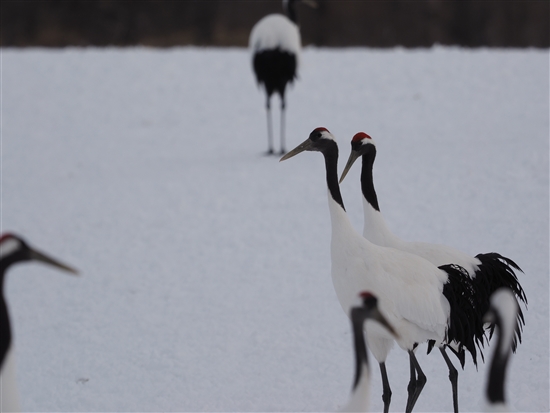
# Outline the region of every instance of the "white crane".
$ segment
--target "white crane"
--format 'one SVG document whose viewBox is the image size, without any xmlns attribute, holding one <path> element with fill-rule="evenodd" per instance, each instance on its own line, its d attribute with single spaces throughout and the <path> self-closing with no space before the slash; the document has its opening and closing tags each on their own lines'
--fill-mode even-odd
<svg viewBox="0 0 550 413">
<path fill-rule="evenodd" d="M 268 154 L 274 154 L 270 99 L 273 93 L 278 93 L 281 101 L 280 148 L 281 154 L 285 153 L 285 110 L 286 106 L 285 93 L 287 84 L 293 82 L 297 77 L 300 57 L 301 39 L 295 9 L 295 2 L 300 1 L 313 7 L 317 5 L 314 0 L 283 0 L 283 7 L 287 16 L 280 14 L 271 14 L 264 17 L 256 23 L 252 29 L 249 40 L 249 48 L 251 48 L 253 68 L 258 84 L 263 85 L 266 93 L 266 103 L 268 138 Z"/>
<path fill-rule="evenodd" d="M 362 304 L 350 308 L 350 316 L 355 357 L 355 374 L 350 398 L 346 406 L 339 411 L 348 412 L 367 412 L 369 404 L 370 373 L 367 350 L 364 337 L 364 324 L 366 320 L 374 320 L 395 336 L 395 332 L 392 327 L 378 309 L 378 300 L 372 293 L 364 291 L 359 294 Z"/>
<path fill-rule="evenodd" d="M 57 261 L 36 250 L 31 248 L 23 239 L 13 234 L 5 233 L 0 238 L 0 324 L 0 381 L 2 393 L 1 398 L 0 411 L 5 412 L 12 412 L 19 411 L 19 406 L 17 388 L 15 380 L 15 361 L 13 352 L 11 326 L 7 305 L 4 296 L 4 284 L 5 274 L 9 266 L 19 262 L 36 260 L 75 274 L 78 272 L 70 267 Z"/>
<path fill-rule="evenodd" d="M 334 287 L 341 306 L 347 314 L 354 298 L 359 291 L 368 290 L 377 295 L 380 301 L 380 309 L 400 337 L 396 340 L 401 348 L 408 352 L 411 368 L 415 374 L 415 381 L 410 383 L 406 412 L 411 412 L 426 380 L 413 351 L 419 343 L 431 340 L 439 347 L 454 341 L 468 350 L 475 359 L 477 346 L 483 345 L 484 338 L 481 317 L 473 306 L 471 279 L 462 275 L 463 269 L 458 266 L 450 265 L 439 268 L 419 256 L 398 250 L 375 245 L 356 232 L 347 216 L 339 188 L 337 167 L 338 157 L 338 146 L 332 134 L 325 128 L 315 128 L 307 140 L 281 158 L 281 162 L 304 151 L 320 151 L 325 160 L 328 201 L 332 227 L 331 248 L 331 273 Z M 385 361 L 393 343 L 393 338 L 374 324 L 367 328 L 367 339 L 370 349 L 380 365 L 384 390 L 384 410 L 388 412 L 391 394 L 385 366 Z"/>
<path fill-rule="evenodd" d="M 401 239 L 390 231 L 381 213 L 373 181 L 373 166 L 377 152 L 375 142 L 367 133 L 359 132 L 351 139 L 351 152 L 347 163 L 341 175 L 340 182 L 344 179 L 354 162 L 360 157 L 362 158 L 361 187 L 363 198 L 364 220 L 363 236 L 377 245 L 394 248 L 421 256 L 437 266 L 448 264 L 457 264 L 466 269 L 474 285 L 474 295 L 475 305 L 481 315 L 489 310 L 489 300 L 492 293 L 501 287 L 507 287 L 511 289 L 518 299 L 527 304 L 527 299 L 514 271 L 521 270 L 514 261 L 497 253 L 478 254 L 475 258 L 455 248 L 444 245 L 421 242 L 408 242 Z M 458 402 L 457 385 L 458 373 L 442 349 L 442 353 L 449 368 L 449 377 L 452 385 L 454 411 L 458 412 Z M 514 352 L 518 341 L 521 341 L 521 331 L 524 321 L 522 311 L 519 310 L 513 346 Z M 464 366 L 464 357 L 460 361 Z M 494 326 L 491 326 L 491 334 Z"/>
<path fill-rule="evenodd" d="M 507 412 L 509 411 L 505 398 L 505 392 L 504 385 L 506 378 L 506 372 L 509 359 L 514 341 L 514 333 L 516 326 L 517 315 L 520 309 L 514 294 L 509 288 L 503 287 L 492 294 L 490 301 L 490 307 L 485 316 L 485 320 L 490 323 L 495 324 L 498 331 L 498 336 L 497 345 L 494 350 L 490 365 L 487 379 L 486 394 L 486 405 L 485 410 L 489 412 Z"/>
</svg>

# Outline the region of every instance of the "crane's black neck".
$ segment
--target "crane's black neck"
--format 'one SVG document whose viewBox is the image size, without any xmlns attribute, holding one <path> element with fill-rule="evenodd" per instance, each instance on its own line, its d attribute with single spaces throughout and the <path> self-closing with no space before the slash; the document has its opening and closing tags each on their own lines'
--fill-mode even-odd
<svg viewBox="0 0 550 413">
<path fill-rule="evenodd" d="M 507 365 L 508 363 L 510 351 L 508 344 L 503 342 L 503 334 L 500 316 L 496 313 L 496 323 L 500 331 L 498 341 L 491 363 L 487 388 L 487 398 L 491 404 L 501 403 L 505 403 L 504 392 L 504 385 Z"/>
<path fill-rule="evenodd" d="M 284 7 L 286 13 L 290 20 L 296 24 L 297 24 L 297 16 L 295 8 L 295 0 L 288 0 L 285 2 L 283 2 L 283 9 Z"/>
<path fill-rule="evenodd" d="M 376 193 L 374 186 L 373 179 L 373 166 L 376 155 L 376 150 L 374 147 L 366 153 L 362 155 L 361 185 L 363 195 L 366 200 L 375 210 L 380 211 Z"/>
<path fill-rule="evenodd" d="M 0 261 L 0 372 L 7 353 L 11 343 L 11 328 L 9 320 L 9 316 L 8 312 L 7 305 L 4 298 L 4 280 L 7 267 L 12 263 L 5 262 L 8 261 L 4 259 Z"/>
<path fill-rule="evenodd" d="M 18 261 L 12 256 L 7 257 L 0 260 L 0 291 L 3 296 L 4 283 L 5 275 L 8 267 Z"/>
<path fill-rule="evenodd" d="M 368 366 L 368 357 L 363 332 L 363 328 L 364 316 L 362 315 L 363 309 L 359 308 L 353 308 L 351 312 L 351 318 L 353 334 L 354 346 L 356 361 L 355 377 L 353 385 L 353 390 L 356 389 L 361 379 L 363 373 L 363 366 Z"/>
<path fill-rule="evenodd" d="M 328 188 L 333 199 L 345 210 L 340 190 L 339 184 L 337 167 L 338 163 L 338 158 L 339 154 L 338 147 L 335 141 L 329 140 L 326 145 L 326 146 L 322 152 L 324 156 L 325 160 L 326 172 L 326 179 Z"/>
</svg>

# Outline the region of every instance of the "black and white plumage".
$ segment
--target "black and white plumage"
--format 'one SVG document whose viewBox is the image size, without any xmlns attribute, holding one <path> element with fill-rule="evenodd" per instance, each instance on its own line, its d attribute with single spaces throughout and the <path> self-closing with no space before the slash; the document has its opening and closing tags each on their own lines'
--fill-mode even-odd
<svg viewBox="0 0 550 413">
<path fill-rule="evenodd" d="M 464 347 L 475 357 L 476 346 L 482 346 L 484 337 L 481 319 L 473 306 L 471 278 L 462 276 L 463 269 L 458 266 L 437 267 L 422 257 L 395 249 L 378 246 L 369 241 L 355 231 L 346 213 L 339 186 L 337 169 L 338 147 L 334 138 L 326 128 L 316 128 L 304 142 L 281 158 L 281 162 L 304 151 L 318 151 L 324 154 L 329 207 L 332 229 L 331 246 L 332 278 L 335 290 L 342 307 L 347 314 L 356 294 L 362 290 L 372 291 L 380 300 L 380 311 L 384 314 L 399 336 L 396 340 L 400 347 L 408 352 L 412 369 L 419 378 L 410 386 L 406 411 L 411 412 L 426 380 L 415 356 L 414 350 L 418 344 L 432 339 L 439 348 L 453 341 Z M 380 364 L 383 382 L 385 411 L 389 411 L 390 391 L 384 362 L 395 341 L 382 329 L 374 325 L 367 328 L 367 340 L 372 353 Z"/>
<path fill-rule="evenodd" d="M 350 156 L 341 176 L 340 183 L 344 179 L 354 162 L 360 157 L 362 158 L 361 187 L 363 198 L 364 220 L 363 236 L 378 245 L 394 248 L 421 256 L 437 266 L 448 264 L 456 264 L 466 269 L 468 275 L 473 281 L 475 306 L 481 316 L 488 311 L 490 296 L 498 289 L 502 287 L 510 288 L 518 299 L 527 304 L 527 299 L 514 270 L 522 271 L 513 260 L 493 252 L 478 255 L 474 257 L 455 248 L 444 245 L 421 242 L 408 242 L 401 239 L 390 231 L 381 213 L 373 181 L 373 166 L 376 155 L 376 143 L 370 136 L 363 132 L 359 132 L 352 138 Z M 453 388 L 453 398 L 454 410 L 458 411 L 457 380 L 457 372 L 446 357 L 447 363 L 450 369 L 450 376 Z M 518 341 L 521 341 L 521 333 L 524 322 L 523 312 L 519 309 L 512 350 L 515 351 Z M 461 364 L 465 363 L 462 357 Z M 491 332 L 494 326 L 490 326 Z"/>
<path fill-rule="evenodd" d="M 370 377 L 370 373 L 366 343 L 364 337 L 364 324 L 366 320 L 371 320 L 375 321 L 395 336 L 395 332 L 378 308 L 378 299 L 372 293 L 364 291 L 359 294 L 361 300 L 361 304 L 351 308 L 349 314 L 351 322 L 355 360 L 355 372 L 350 399 L 345 407 L 339 411 L 348 412 L 364 412 L 368 411 L 369 401 Z"/>
<path fill-rule="evenodd" d="M 266 93 L 266 103 L 268 138 L 268 154 L 274 153 L 271 113 L 271 97 L 273 93 L 279 94 L 281 101 L 280 152 L 285 154 L 285 116 L 286 102 L 285 95 L 287 84 L 292 84 L 298 75 L 301 46 L 301 38 L 296 16 L 295 5 L 299 0 L 283 0 L 283 7 L 287 16 L 280 14 L 269 14 L 256 23 L 251 32 L 249 40 L 249 45 L 252 55 L 253 68 L 258 84 L 263 85 Z M 300 0 L 314 8 L 317 4 L 312 0 Z"/>
<path fill-rule="evenodd" d="M 0 321 L 0 367 L 2 387 L 1 411 L 18 411 L 19 407 L 15 379 L 15 364 L 12 346 L 12 330 L 6 301 L 4 295 L 4 282 L 6 271 L 10 266 L 19 262 L 30 261 L 36 261 L 48 264 L 71 273 L 76 274 L 76 270 L 64 264 L 59 262 L 32 248 L 21 238 L 13 234 L 6 233 L 0 237 Z"/>
<path fill-rule="evenodd" d="M 486 402 L 485 411 L 492 412 L 508 412 L 509 409 L 506 403 L 505 390 L 506 373 L 509 360 L 514 342 L 514 335 L 519 307 L 514 293 L 508 288 L 503 287 L 494 292 L 490 299 L 490 307 L 484 318 L 487 322 L 495 325 L 497 330 L 498 336 L 497 344 L 490 362 L 485 394 L 486 398 Z"/>
</svg>

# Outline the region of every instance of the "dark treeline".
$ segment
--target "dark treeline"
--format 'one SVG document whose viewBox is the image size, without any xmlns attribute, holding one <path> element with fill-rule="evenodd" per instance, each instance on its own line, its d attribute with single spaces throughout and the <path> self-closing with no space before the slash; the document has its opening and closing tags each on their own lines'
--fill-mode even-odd
<svg viewBox="0 0 550 413">
<path fill-rule="evenodd" d="M 183 45 L 246 46 L 250 30 L 256 21 L 268 13 L 281 12 L 281 0 L 130 1 L 94 1 L 84 0 L 62 1 L 15 1 L 3 0 L 1 7 L 1 46 L 40 46 L 55 47 L 70 46 L 145 45 L 165 47 Z M 407 1 L 403 0 L 371 1 L 319 0 L 319 8 L 313 9 L 299 5 L 298 11 L 304 44 L 335 47 L 352 46 L 390 47 L 400 45 L 407 47 L 425 47 L 437 44 L 473 47 L 550 47 L 550 1 L 507 0 L 453 1 L 433 0 Z"/>
</svg>

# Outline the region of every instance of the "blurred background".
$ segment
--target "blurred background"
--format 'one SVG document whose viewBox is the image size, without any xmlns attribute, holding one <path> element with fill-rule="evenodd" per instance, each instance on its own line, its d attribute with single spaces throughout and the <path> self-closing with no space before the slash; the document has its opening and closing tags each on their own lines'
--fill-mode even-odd
<svg viewBox="0 0 550 413">
<path fill-rule="evenodd" d="M 280 0 L 259 1 L 255 0 L 149 1 L 91 1 L 87 0 L 59 1 L 3 1 L 1 8 L 1 47 L 43 46 L 48 47 L 81 46 L 124 46 L 143 45 L 161 47 L 184 45 L 213 46 L 246 46 L 251 28 L 265 14 L 282 11 Z M 546 0 L 496 1 L 451 1 L 435 0 L 413 1 L 368 1 L 318 0 L 320 6 L 314 10 L 299 5 L 298 12 L 303 44 L 330 47 L 356 46 L 385 47 L 401 46 L 410 47 L 428 47 L 435 44 L 475 47 L 529 47 L 546 48 L 550 46 L 550 2 Z"/>
</svg>

